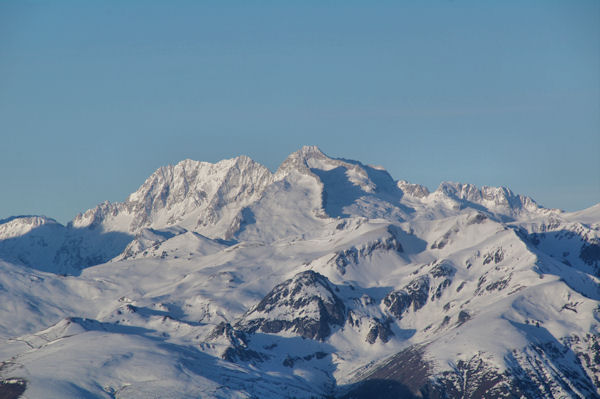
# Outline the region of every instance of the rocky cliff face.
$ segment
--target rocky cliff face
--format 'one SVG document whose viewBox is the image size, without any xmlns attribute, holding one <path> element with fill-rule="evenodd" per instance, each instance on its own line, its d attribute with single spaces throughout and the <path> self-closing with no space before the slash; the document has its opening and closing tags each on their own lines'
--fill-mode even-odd
<svg viewBox="0 0 600 399">
<path fill-rule="evenodd" d="M 115 230 L 135 233 L 144 227 L 163 228 L 168 226 L 177 225 L 209 235 L 218 235 L 231 224 L 232 220 L 242 208 L 257 200 L 272 179 L 272 175 L 268 169 L 245 156 L 241 156 L 233 159 L 221 161 L 215 164 L 186 160 L 174 165 L 160 168 L 150 176 L 138 190 L 130 195 L 124 203 L 110 204 L 106 203 L 75 217 L 71 226 L 78 228 L 100 225 L 106 230 Z"/>
<path fill-rule="evenodd" d="M 443 182 L 435 192 L 457 201 L 465 206 L 466 202 L 482 206 L 492 211 L 505 215 L 512 216 L 517 215 L 523 212 L 534 212 L 540 209 L 539 205 L 531 198 L 521 195 L 514 194 L 509 188 L 503 187 L 488 187 L 486 186 L 479 188 L 471 184 L 466 184 L 450 182 Z"/>
<path fill-rule="evenodd" d="M 266 333 L 277 333 L 286 332 L 298 335 L 304 338 L 323 340 L 329 336 L 334 328 L 343 325 L 345 320 L 345 307 L 343 302 L 335 293 L 330 282 L 323 276 L 313 271 L 305 271 L 278 285 L 244 316 L 238 324 L 243 330 L 252 333 L 259 331 Z"/>
</svg>

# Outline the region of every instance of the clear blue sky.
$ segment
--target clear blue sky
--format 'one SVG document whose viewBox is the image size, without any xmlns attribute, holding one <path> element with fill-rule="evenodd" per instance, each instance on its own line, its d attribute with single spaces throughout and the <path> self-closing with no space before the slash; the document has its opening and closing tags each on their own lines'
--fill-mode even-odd
<svg viewBox="0 0 600 399">
<path fill-rule="evenodd" d="M 435 2 L 403 1 L 208 2 L 198 1 L 1 1 L 0 13 L 0 218 L 18 214 L 44 214 L 65 222 L 103 200 L 122 201 L 157 168 L 187 158 L 212 162 L 245 154 L 273 169 L 289 154 L 305 144 L 317 145 L 330 155 L 385 166 L 392 176 L 436 188 L 441 181 L 450 180 L 485 185 L 504 185 L 532 197 L 544 206 L 575 210 L 600 202 L 600 1 L 468 1 L 456 0 Z"/>
</svg>

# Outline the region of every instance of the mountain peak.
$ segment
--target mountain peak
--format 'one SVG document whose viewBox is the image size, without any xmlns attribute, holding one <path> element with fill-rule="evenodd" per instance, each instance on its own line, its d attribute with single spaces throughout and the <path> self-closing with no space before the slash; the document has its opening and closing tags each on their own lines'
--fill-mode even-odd
<svg viewBox="0 0 600 399">
<path fill-rule="evenodd" d="M 428 188 L 422 185 L 411 183 L 405 180 L 399 180 L 397 183 L 397 187 L 401 189 L 403 193 L 417 198 L 422 198 L 427 197 L 430 193 Z"/>
<path fill-rule="evenodd" d="M 342 300 L 335 293 L 329 280 L 324 276 L 311 270 L 307 270 L 297 274 L 292 278 L 278 285 L 253 308 L 249 311 L 239 323 L 243 331 L 253 333 L 259 330 L 265 333 L 277 333 L 288 330 L 305 338 L 323 340 L 330 335 L 333 325 L 342 326 L 345 320 L 345 307 Z"/>
<path fill-rule="evenodd" d="M 21 236 L 39 227 L 46 225 L 51 225 L 62 226 L 54 219 L 39 215 L 21 215 L 19 216 L 15 216 L 0 220 L 0 240 Z"/>
<path fill-rule="evenodd" d="M 72 224 L 76 227 L 86 227 L 101 223 L 104 229 L 123 231 L 134 233 L 143 227 L 161 228 L 178 225 L 193 231 L 201 230 L 212 237 L 222 237 L 241 208 L 256 200 L 263 190 L 272 180 L 272 174 L 266 167 L 244 155 L 214 163 L 186 159 L 176 164 L 160 167 L 133 193 L 128 196 L 125 202 L 112 204 L 106 203 L 77 216 Z"/>
<path fill-rule="evenodd" d="M 319 147 L 315 145 L 303 145 L 300 150 L 296 151 L 300 153 L 313 156 L 315 155 L 320 156 L 324 156 L 325 154 L 321 151 Z"/>
<path fill-rule="evenodd" d="M 526 196 L 513 193 L 509 188 L 503 186 L 497 187 L 483 186 L 479 188 L 473 184 L 452 182 L 442 182 L 435 192 L 458 201 L 465 201 L 483 206 L 490 209 L 500 208 L 512 211 L 510 212 L 535 211 L 541 207 L 531 198 Z"/>
<path fill-rule="evenodd" d="M 310 174 L 310 169 L 315 166 L 315 163 L 322 163 L 322 161 L 329 161 L 333 162 L 334 160 L 326 155 L 316 146 L 303 146 L 302 148 L 294 152 L 287 157 L 280 166 L 277 171 L 276 175 L 284 175 L 293 170 L 299 171 L 304 174 Z"/>
</svg>

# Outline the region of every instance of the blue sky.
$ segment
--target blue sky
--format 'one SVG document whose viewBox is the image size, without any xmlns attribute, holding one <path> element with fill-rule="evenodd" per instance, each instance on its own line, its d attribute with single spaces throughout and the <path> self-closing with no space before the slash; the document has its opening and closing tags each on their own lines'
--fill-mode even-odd
<svg viewBox="0 0 600 399">
<path fill-rule="evenodd" d="M 295 2 L 11 1 L 0 2 L 0 218 L 18 214 L 44 214 L 65 222 L 103 200 L 122 201 L 157 168 L 187 158 L 212 162 L 245 154 L 274 170 L 287 155 L 305 144 L 318 145 L 327 154 L 384 166 L 395 178 L 424 184 L 434 190 L 444 179 L 484 185 L 504 185 L 532 197 L 544 206 L 575 210 L 600 202 L 600 1 L 514 1 L 492 2 L 454 0 L 437 2 L 315 1 Z"/>
</svg>

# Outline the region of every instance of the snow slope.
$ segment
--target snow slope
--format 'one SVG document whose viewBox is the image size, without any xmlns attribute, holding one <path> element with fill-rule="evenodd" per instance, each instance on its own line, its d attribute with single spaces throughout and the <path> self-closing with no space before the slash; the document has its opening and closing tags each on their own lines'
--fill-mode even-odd
<svg viewBox="0 0 600 399">
<path fill-rule="evenodd" d="M 434 193 L 417 184 L 394 180 L 384 169 L 325 155 L 317 147 L 305 147 L 290 155 L 274 174 L 245 156 L 212 164 L 188 160 L 158 170 L 123 203 L 102 203 L 63 226 L 49 218 L 34 216 L 8 218 L 0 224 L 0 396 L 36 398 L 130 398 L 167 397 L 180 398 L 479 397 L 600 397 L 600 214 L 597 206 L 575 213 L 546 209 L 506 188 L 478 188 L 468 184 L 442 183 Z"/>
</svg>

